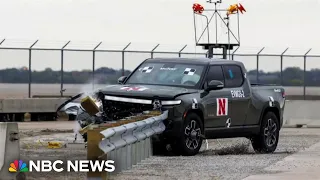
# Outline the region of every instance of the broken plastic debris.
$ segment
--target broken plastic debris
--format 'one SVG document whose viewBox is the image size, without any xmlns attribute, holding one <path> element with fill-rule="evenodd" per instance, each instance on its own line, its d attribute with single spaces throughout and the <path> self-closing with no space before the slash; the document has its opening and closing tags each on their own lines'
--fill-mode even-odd
<svg viewBox="0 0 320 180">
<path fill-rule="evenodd" d="M 52 149 L 55 148 L 62 148 L 63 146 L 64 145 L 60 142 L 48 142 L 48 146 L 47 147 Z"/>
</svg>

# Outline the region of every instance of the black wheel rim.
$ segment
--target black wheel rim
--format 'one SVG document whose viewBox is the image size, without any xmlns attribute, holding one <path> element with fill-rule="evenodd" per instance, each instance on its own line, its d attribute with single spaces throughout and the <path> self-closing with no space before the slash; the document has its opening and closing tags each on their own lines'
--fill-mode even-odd
<svg viewBox="0 0 320 180">
<path fill-rule="evenodd" d="M 201 130 L 198 124 L 195 120 L 191 120 L 189 124 L 186 126 L 185 131 L 185 141 L 187 148 L 191 149 L 192 150 L 197 149 L 199 147 L 201 138 L 200 136 L 201 134 Z"/>
<path fill-rule="evenodd" d="M 277 138 L 277 126 L 276 122 L 272 119 L 270 119 L 272 118 L 268 119 L 266 125 L 264 129 L 264 133 L 265 141 L 267 145 L 268 146 L 270 147 L 276 144 Z"/>
</svg>

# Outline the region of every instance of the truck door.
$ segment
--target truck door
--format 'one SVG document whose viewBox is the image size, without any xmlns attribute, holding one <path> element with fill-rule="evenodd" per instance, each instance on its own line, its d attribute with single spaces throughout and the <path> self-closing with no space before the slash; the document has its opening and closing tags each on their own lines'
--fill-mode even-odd
<svg viewBox="0 0 320 180">
<path fill-rule="evenodd" d="M 241 67 L 237 65 L 223 65 L 223 69 L 225 80 L 225 90 L 227 90 L 231 97 L 232 107 L 232 109 L 230 113 L 231 121 L 231 127 L 234 126 L 241 126 L 245 124 L 245 121 L 249 103 L 250 101 L 250 90 L 246 80 L 245 82 L 244 74 L 242 71 Z"/>
<path fill-rule="evenodd" d="M 202 102 L 205 106 L 206 112 L 206 116 L 205 127 L 210 128 L 222 128 L 227 126 L 226 122 L 231 116 L 230 117 L 231 109 L 231 103 L 230 99 L 231 97 L 230 90 L 223 88 L 224 89 L 210 91 L 207 95 L 203 97 Z M 209 67 L 209 70 L 206 76 L 206 81 L 209 82 L 212 80 L 218 80 L 224 83 L 224 77 L 223 73 L 222 66 L 218 65 L 213 65 Z"/>
</svg>

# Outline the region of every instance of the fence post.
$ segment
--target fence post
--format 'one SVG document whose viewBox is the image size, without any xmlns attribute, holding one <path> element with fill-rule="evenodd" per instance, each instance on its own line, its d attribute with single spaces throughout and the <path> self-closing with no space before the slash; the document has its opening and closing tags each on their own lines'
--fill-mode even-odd
<svg viewBox="0 0 320 180">
<path fill-rule="evenodd" d="M 61 85 L 60 92 L 62 98 L 64 90 L 63 88 L 64 74 L 64 48 L 72 41 L 68 41 L 61 49 L 61 74 L 60 72 L 61 76 Z"/>
<path fill-rule="evenodd" d="M 4 38 L 0 43 L 0 47 L 2 44 L 5 40 Z"/>
<path fill-rule="evenodd" d="M 181 53 L 187 46 L 186 44 L 179 52 L 178 56 L 181 57 Z"/>
<path fill-rule="evenodd" d="M 304 79 L 303 86 L 304 84 L 303 89 L 303 93 L 304 99 L 305 101 L 306 89 L 306 63 L 307 55 L 312 49 L 311 47 L 304 55 L 304 74 L 303 72 Z"/>
<path fill-rule="evenodd" d="M 237 49 L 236 48 L 234 52 L 233 50 L 232 56 L 232 60 L 234 60 L 234 55 L 236 51 L 240 48 L 240 45 Z"/>
<path fill-rule="evenodd" d="M 32 75 L 31 62 L 32 64 L 31 60 L 32 58 L 31 51 L 32 53 L 32 48 L 38 41 L 37 39 L 29 48 L 29 75 L 28 90 L 28 97 L 31 98 L 31 89 Z"/>
<path fill-rule="evenodd" d="M 153 58 L 154 50 L 157 48 L 159 48 L 157 47 L 161 44 L 157 44 L 151 51 L 151 58 Z"/>
<path fill-rule="evenodd" d="M 93 58 L 92 73 L 92 90 L 94 90 L 94 86 L 95 82 L 94 84 L 95 72 L 95 54 L 96 50 L 102 43 L 101 41 L 99 44 L 94 47 L 93 52 Z"/>
<path fill-rule="evenodd" d="M 124 76 L 124 63 L 125 59 L 124 54 L 126 49 L 130 46 L 131 42 L 129 43 L 124 47 L 126 48 L 123 48 L 122 53 L 122 76 Z"/>
<path fill-rule="evenodd" d="M 283 85 L 283 56 L 289 48 L 285 48 L 287 49 L 280 55 L 280 71 L 281 85 Z"/>
<path fill-rule="evenodd" d="M 1 46 L 2 44 L 6 39 L 3 39 L 0 43 Z"/>
<path fill-rule="evenodd" d="M 256 64 L 257 62 L 257 66 L 256 69 L 257 67 L 256 74 L 257 72 L 256 76 L 256 80 L 258 85 L 259 83 L 259 57 L 260 53 L 264 50 L 265 47 L 263 47 L 257 54 L 257 60 Z"/>
</svg>

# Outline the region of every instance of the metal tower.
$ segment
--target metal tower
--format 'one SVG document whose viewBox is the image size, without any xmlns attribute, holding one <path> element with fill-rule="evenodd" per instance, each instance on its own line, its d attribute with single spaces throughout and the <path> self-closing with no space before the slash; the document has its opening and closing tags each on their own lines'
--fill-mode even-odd
<svg viewBox="0 0 320 180">
<path fill-rule="evenodd" d="M 223 59 L 227 59 L 228 49 L 230 56 L 230 51 L 236 46 L 240 46 L 240 36 L 239 23 L 240 25 L 239 11 L 245 11 L 241 4 L 237 5 L 238 4 L 232 5 L 228 8 L 224 9 L 218 9 L 217 5 L 222 4 L 222 0 L 218 0 L 214 1 L 212 0 L 208 0 L 207 3 L 214 4 L 214 9 L 208 9 L 203 7 L 199 4 L 195 3 L 193 6 L 194 28 L 196 46 L 202 46 L 204 50 L 208 50 L 208 57 L 213 59 L 213 53 L 214 49 L 222 49 Z M 218 20 L 221 20 L 223 26 L 227 28 L 227 33 L 228 42 L 222 42 L 218 40 Z M 231 16 L 236 16 L 237 22 L 237 34 L 236 36 L 230 28 L 230 22 Z M 198 27 L 196 22 L 197 18 L 205 18 L 206 24 L 205 28 L 202 29 Z M 200 41 L 205 34 L 207 37 L 205 41 Z M 231 42 L 230 38 L 234 38 L 235 42 Z M 226 15 L 222 16 L 221 13 L 226 12 Z M 216 32 L 214 36 L 212 36 L 212 32 Z M 214 30 L 212 30 L 212 25 L 213 23 Z M 210 17 L 210 12 L 212 13 Z M 209 27 L 211 27 L 210 29 L 209 31 Z"/>
</svg>

